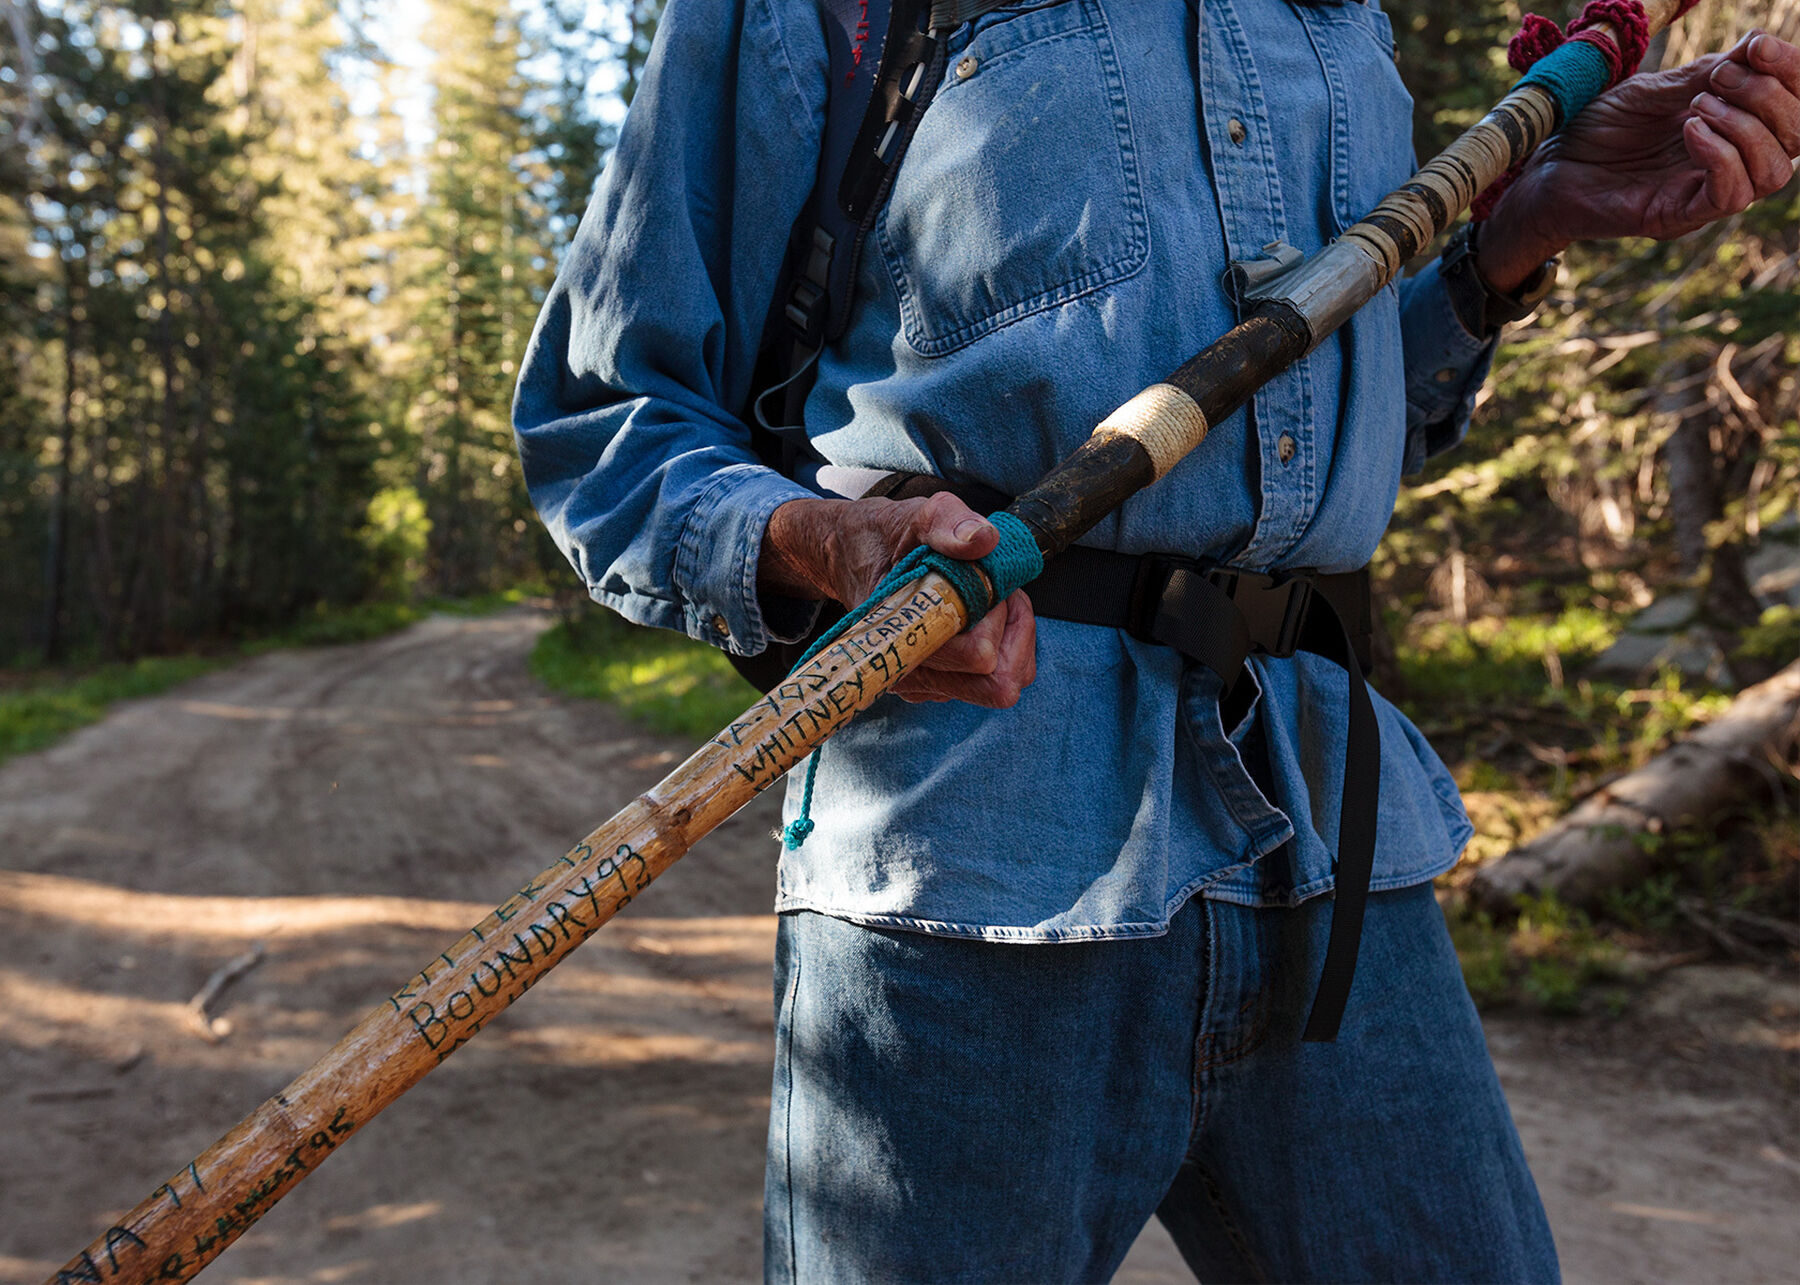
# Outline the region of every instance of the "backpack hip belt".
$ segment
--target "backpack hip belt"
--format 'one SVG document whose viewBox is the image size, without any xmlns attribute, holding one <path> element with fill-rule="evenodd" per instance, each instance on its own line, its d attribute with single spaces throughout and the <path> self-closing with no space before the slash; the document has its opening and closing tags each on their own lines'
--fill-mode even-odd
<svg viewBox="0 0 1800 1285">
<path fill-rule="evenodd" d="M 1340 797 L 1335 894 L 1330 931 L 1315 997 L 1302 1037 L 1307 1041 L 1333 1040 L 1349 997 L 1372 876 L 1380 776 L 1380 734 L 1366 677 L 1373 625 L 1368 568 L 1333 574 L 1289 570 L 1272 576 L 1172 554 L 1133 555 L 1076 545 L 1051 560 L 1027 589 L 1037 616 L 1123 630 L 1144 641 L 1169 646 L 1220 677 L 1222 722 L 1230 708 L 1247 709 L 1248 699 L 1237 685 L 1250 654 L 1287 658 L 1306 650 L 1345 670 L 1349 692 L 1345 762 Z M 980 484 L 953 484 L 926 474 L 894 473 L 880 477 L 866 495 L 906 500 L 948 491 L 980 513 L 1006 508 L 1012 498 Z M 757 656 L 729 658 L 760 691 L 775 687 L 812 642 L 844 613 L 828 604 L 810 637 L 797 644 L 774 644 Z"/>
</svg>

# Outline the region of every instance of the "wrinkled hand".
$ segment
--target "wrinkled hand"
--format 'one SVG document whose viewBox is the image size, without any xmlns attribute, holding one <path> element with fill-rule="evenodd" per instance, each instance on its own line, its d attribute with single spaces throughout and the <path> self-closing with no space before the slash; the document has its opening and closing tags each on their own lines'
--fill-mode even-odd
<svg viewBox="0 0 1800 1285">
<path fill-rule="evenodd" d="M 1510 290 L 1573 240 L 1636 236 L 1670 239 L 1736 212 L 1784 187 L 1794 175 L 1800 148 L 1800 49 L 1767 33 L 1752 32 L 1727 53 L 1710 55 L 1670 71 L 1635 76 L 1605 93 L 1536 153 L 1493 212 L 1479 242 L 1479 267 L 1494 287 Z"/>
<path fill-rule="evenodd" d="M 764 536 L 758 570 L 758 585 L 763 591 L 804 598 L 828 597 L 849 608 L 861 603 L 897 560 L 922 543 L 941 553 L 968 561 L 987 555 L 999 542 L 998 530 L 955 497 L 944 492 L 924 499 L 796 500 L 779 506 L 772 515 Z M 950 641 L 894 686 L 894 693 L 910 701 L 960 700 L 994 708 L 1010 708 L 1035 677 L 1035 618 L 1025 593 L 1019 590 L 994 608 L 979 624 Z"/>
</svg>

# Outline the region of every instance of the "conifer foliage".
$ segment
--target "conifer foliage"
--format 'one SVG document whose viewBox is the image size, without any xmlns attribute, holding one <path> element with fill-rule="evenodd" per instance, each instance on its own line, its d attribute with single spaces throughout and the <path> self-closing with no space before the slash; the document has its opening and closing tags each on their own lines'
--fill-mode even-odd
<svg viewBox="0 0 1800 1285">
<path fill-rule="evenodd" d="M 422 64 L 411 74 L 382 45 L 403 43 L 392 19 L 353 0 L 0 0 L 0 550 L 0 662 L 75 654 L 138 655 L 283 622 L 318 604 L 419 592 L 470 592 L 535 574 L 542 556 L 513 462 L 506 410 L 520 353 L 561 244 L 591 189 L 608 140 L 589 89 L 611 50 L 607 33 L 586 30 L 585 6 L 514 5 L 505 0 L 429 0 Z"/>
<path fill-rule="evenodd" d="M 661 0 L 425 0 L 412 35 L 381 0 L 0 0 L 0 662 L 83 653 L 135 655 L 283 622 L 320 603 L 490 589 L 561 567 L 529 512 L 513 458 L 507 403 L 531 322 L 641 75 Z M 1440 610 L 1460 632 L 1474 616 L 1598 610 L 1610 631 L 1654 598 L 1686 587 L 1740 680 L 1797 646 L 1800 612 L 1752 594 L 1745 561 L 1792 512 L 1800 477 L 1795 435 L 1800 302 L 1799 181 L 1782 196 L 1676 243 L 1577 247 L 1548 306 L 1510 340 L 1482 402 L 1470 444 L 1405 493 L 1381 563 L 1390 601 L 1406 604 L 1403 653 Z M 1418 100 L 1417 151 L 1433 154 L 1505 90 L 1504 40 L 1521 18 L 1517 0 L 1388 0 L 1402 72 Z M 1649 58 L 1674 63 L 1724 45 L 1751 25 L 1800 36 L 1800 0 L 1704 1 Z"/>
</svg>

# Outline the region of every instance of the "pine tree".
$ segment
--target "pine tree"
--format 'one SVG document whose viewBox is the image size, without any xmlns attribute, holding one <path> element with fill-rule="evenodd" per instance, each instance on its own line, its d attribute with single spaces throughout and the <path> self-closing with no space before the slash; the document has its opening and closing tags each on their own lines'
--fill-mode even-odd
<svg viewBox="0 0 1800 1285">
<path fill-rule="evenodd" d="M 594 111 L 590 88 L 599 66 L 586 21 L 586 6 L 566 0 L 546 0 L 539 43 L 541 56 L 552 63 L 556 71 L 528 105 L 533 121 L 533 141 L 537 170 L 541 175 L 537 194 L 545 216 L 545 233 L 551 246 L 561 248 L 569 243 L 590 199 L 606 156 L 615 139 L 615 131 L 603 123 Z M 635 83 L 635 74 L 627 77 L 627 84 Z"/>
<path fill-rule="evenodd" d="M 512 381 L 547 273 L 549 256 L 540 238 L 544 212 L 528 180 L 534 142 L 525 104 L 531 87 L 521 69 L 524 46 L 518 20 L 505 0 L 435 0 L 425 34 L 436 60 L 433 69 L 435 142 L 425 164 L 426 193 L 413 214 L 403 277 L 409 325 L 403 338 L 418 375 L 409 415 L 419 444 L 418 484 L 432 524 L 430 553 L 436 587 L 451 593 L 486 588 L 530 572 L 537 564 L 531 514 L 516 467 L 509 416 Z"/>
<path fill-rule="evenodd" d="M 355 538 L 367 500 L 369 446 L 343 352 L 328 345 L 302 293 L 317 285 L 277 269 L 267 209 L 284 167 L 256 159 L 272 131 L 258 103 L 251 23 L 211 0 L 143 0 L 118 4 L 75 3 L 13 11 L 31 30 L 37 72 L 8 121 L 32 121 L 35 136 L 7 151 L 27 199 L 0 215 L 12 233 L 0 271 L 35 277 L 30 335 L 20 340 L 17 308 L 5 315 L 21 359 L 4 393 L 24 400 L 25 439 L 9 454 L 34 466 L 8 469 L 7 521 L 40 529 L 41 583 L 10 600 L 24 608 L 7 620 L 7 645 L 22 646 L 33 615 L 47 656 L 88 640 L 115 654 L 166 648 L 237 625 L 278 620 L 322 596 L 353 593 L 361 554 Z"/>
</svg>

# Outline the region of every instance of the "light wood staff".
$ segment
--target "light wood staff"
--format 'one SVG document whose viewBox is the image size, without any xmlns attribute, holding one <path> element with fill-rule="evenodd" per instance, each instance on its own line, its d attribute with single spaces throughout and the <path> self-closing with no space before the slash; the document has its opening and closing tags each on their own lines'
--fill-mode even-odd
<svg viewBox="0 0 1800 1285">
<path fill-rule="evenodd" d="M 666 777 L 533 878 L 407 981 L 298 1078 L 162 1184 L 52 1278 L 53 1283 L 188 1281 L 375 1115 L 476 1034 L 696 843 L 966 626 L 969 612 L 946 578 L 930 571 L 868 609 L 841 638 L 759 700 Z M 1528 84 L 1519 88 L 1332 246 L 1256 289 L 1246 321 L 1103 421 L 1089 440 L 1009 510 L 1026 522 L 1046 557 L 1060 552 L 1128 496 L 1157 479 L 1266 382 L 1314 347 L 1370 298 L 1482 190 L 1552 133 L 1558 112 L 1549 93 Z M 1648 0 L 1652 33 L 1672 20 L 1679 0 Z"/>
</svg>

